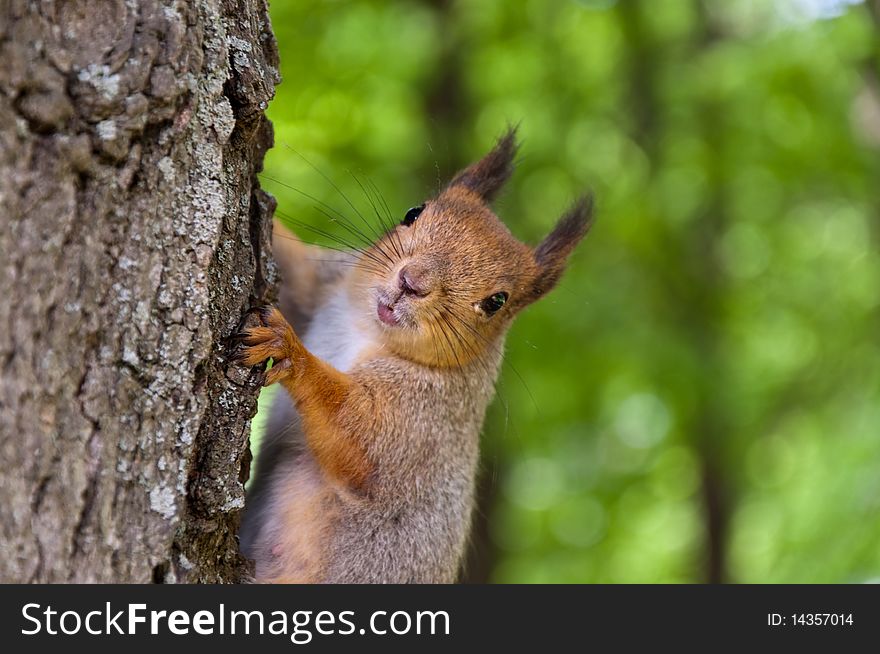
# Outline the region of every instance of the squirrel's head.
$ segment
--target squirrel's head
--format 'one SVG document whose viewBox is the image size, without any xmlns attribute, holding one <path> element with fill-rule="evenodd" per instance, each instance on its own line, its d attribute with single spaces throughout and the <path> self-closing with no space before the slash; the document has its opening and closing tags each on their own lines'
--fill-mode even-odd
<svg viewBox="0 0 880 654">
<path fill-rule="evenodd" d="M 460 366 L 480 357 L 496 344 L 518 312 L 550 291 L 562 276 L 569 255 L 591 226 L 592 204 L 590 196 L 580 199 L 560 219 L 553 230 L 534 248 L 517 240 L 489 206 L 511 174 L 517 148 L 513 129 L 507 132 L 484 158 L 462 171 L 437 196 L 406 212 L 401 221 L 361 256 L 364 263 L 356 274 L 357 285 L 368 292 L 357 294 L 366 299 L 370 322 L 381 332 L 382 342 L 397 354 L 424 364 L 438 366 Z"/>
</svg>

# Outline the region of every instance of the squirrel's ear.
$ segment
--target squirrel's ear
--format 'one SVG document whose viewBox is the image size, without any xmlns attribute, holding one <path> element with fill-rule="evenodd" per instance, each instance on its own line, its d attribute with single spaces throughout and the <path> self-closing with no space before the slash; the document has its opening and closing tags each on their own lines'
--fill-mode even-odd
<svg viewBox="0 0 880 654">
<path fill-rule="evenodd" d="M 561 217 L 552 231 L 535 249 L 534 256 L 539 269 L 535 280 L 533 290 L 536 299 L 551 290 L 557 283 L 564 272 L 568 256 L 591 228 L 593 221 L 593 199 L 591 194 L 581 198 Z"/>
<path fill-rule="evenodd" d="M 500 137 L 492 150 L 480 160 L 462 171 L 451 181 L 450 187 L 463 186 L 475 192 L 487 203 L 492 201 L 497 195 L 501 188 L 511 175 L 514 167 L 513 161 L 518 148 L 516 141 L 516 127 L 510 127 L 506 133 Z"/>
</svg>

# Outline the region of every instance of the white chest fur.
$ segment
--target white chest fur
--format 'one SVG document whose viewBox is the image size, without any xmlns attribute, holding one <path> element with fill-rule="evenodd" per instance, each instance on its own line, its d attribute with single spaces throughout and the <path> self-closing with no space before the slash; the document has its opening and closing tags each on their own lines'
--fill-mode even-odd
<svg viewBox="0 0 880 654">
<path fill-rule="evenodd" d="M 361 317 L 353 311 L 344 288 L 340 288 L 332 292 L 324 304 L 317 310 L 303 339 L 306 348 L 319 358 L 329 363 L 341 372 L 348 372 L 361 354 L 374 345 L 374 341 L 361 325 Z"/>
</svg>

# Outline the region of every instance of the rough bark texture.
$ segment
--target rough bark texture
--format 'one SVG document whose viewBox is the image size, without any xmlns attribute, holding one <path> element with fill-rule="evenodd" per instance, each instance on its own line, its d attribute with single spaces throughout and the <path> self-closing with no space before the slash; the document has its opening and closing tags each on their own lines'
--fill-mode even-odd
<svg viewBox="0 0 880 654">
<path fill-rule="evenodd" d="M 258 189 L 255 175 L 272 140 L 271 127 L 263 114 L 277 81 L 277 52 L 264 0 L 114 0 L 1 0 L 0 5 L 0 317 L 0 534 L 1 581 L 236 581 L 249 571 L 234 538 L 249 464 L 247 441 L 259 386 L 254 374 L 229 362 L 227 339 L 249 307 L 271 300 L 277 275 L 269 253 L 271 199 Z"/>
</svg>

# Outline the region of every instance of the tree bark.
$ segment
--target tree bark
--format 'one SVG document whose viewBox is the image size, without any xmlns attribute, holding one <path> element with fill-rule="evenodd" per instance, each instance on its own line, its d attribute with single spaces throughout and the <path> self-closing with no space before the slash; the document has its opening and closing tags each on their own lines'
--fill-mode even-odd
<svg viewBox="0 0 880 654">
<path fill-rule="evenodd" d="M 264 0 L 63 0 L 4 0 L 0 5 L 0 305 L 0 534 L 0 581 L 61 582 L 238 581 L 249 572 L 235 537 L 250 460 L 248 441 L 259 385 L 256 375 L 230 362 L 228 338 L 249 308 L 272 300 L 277 274 L 269 250 L 273 199 L 260 191 L 255 176 L 272 141 L 271 126 L 263 113 L 278 81 L 277 51 Z"/>
</svg>

